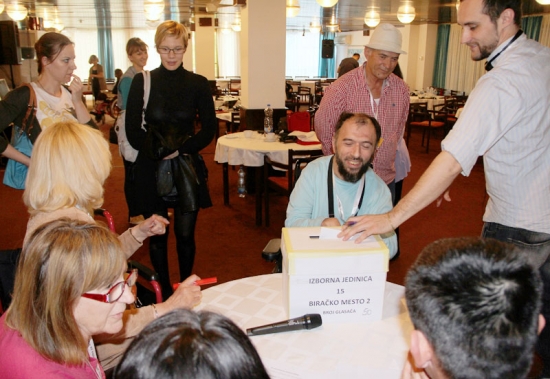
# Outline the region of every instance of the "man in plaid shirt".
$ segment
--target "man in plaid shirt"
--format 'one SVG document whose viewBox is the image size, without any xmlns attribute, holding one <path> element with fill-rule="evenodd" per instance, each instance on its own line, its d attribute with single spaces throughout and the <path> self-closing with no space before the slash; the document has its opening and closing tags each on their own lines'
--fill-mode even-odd
<svg viewBox="0 0 550 379">
<path fill-rule="evenodd" d="M 393 198 L 395 194 L 395 160 L 398 141 L 402 138 L 409 110 L 409 90 L 404 81 L 392 73 L 398 62 L 399 55 L 407 53 L 401 50 L 402 39 L 401 32 L 392 25 L 388 24 L 380 24 L 373 33 L 364 53 L 367 60 L 363 65 L 349 72 L 330 85 L 327 89 L 315 117 L 315 129 L 322 146 L 325 155 L 332 154 L 332 139 L 336 123 L 342 112 L 365 113 L 376 118 L 382 127 L 382 139 L 373 163 L 374 171 L 389 187 Z"/>
</svg>

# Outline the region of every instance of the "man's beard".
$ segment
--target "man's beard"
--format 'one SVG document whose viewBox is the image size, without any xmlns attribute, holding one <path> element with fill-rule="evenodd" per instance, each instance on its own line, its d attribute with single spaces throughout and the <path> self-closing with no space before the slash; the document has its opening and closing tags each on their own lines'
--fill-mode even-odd
<svg viewBox="0 0 550 379">
<path fill-rule="evenodd" d="M 340 157 L 336 151 L 335 157 L 339 173 L 343 178 L 347 182 L 355 183 L 362 178 L 367 171 L 374 158 L 374 155 L 366 162 L 361 166 L 358 172 L 354 173 L 347 171 L 344 164 L 344 160 L 340 159 Z M 356 159 L 359 160 L 361 159 Z"/>
<path fill-rule="evenodd" d="M 479 51 L 479 55 L 475 57 L 472 56 L 472 60 L 477 61 L 479 61 L 488 58 L 491 54 L 498 46 L 498 36 L 494 41 L 488 45 L 482 46 L 478 44 L 477 44 Z"/>
</svg>

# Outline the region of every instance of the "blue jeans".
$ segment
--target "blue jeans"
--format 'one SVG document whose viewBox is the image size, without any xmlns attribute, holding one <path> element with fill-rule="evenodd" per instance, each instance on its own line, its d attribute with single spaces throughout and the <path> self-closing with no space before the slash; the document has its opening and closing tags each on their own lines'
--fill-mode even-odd
<svg viewBox="0 0 550 379">
<path fill-rule="evenodd" d="M 501 241 L 511 243 L 519 247 L 524 250 L 529 260 L 536 264 L 539 270 L 543 284 L 542 315 L 545 317 L 547 326 L 543 330 L 539 336 L 536 349 L 543 362 L 544 366 L 542 376 L 546 377 L 550 376 L 550 272 L 550 259 L 548 259 L 548 254 L 550 250 L 550 234 L 535 232 L 523 229 L 510 227 L 495 223 L 485 223 L 482 232 L 482 237 L 487 238 L 494 238 Z"/>
</svg>

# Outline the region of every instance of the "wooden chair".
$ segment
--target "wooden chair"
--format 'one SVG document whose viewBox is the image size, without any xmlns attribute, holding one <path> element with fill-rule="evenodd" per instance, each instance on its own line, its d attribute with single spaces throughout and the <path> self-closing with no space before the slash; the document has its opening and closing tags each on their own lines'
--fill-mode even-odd
<svg viewBox="0 0 550 379">
<path fill-rule="evenodd" d="M 444 104 L 440 104 L 434 107 L 434 111 L 435 110 L 442 113 L 435 117 L 436 120 L 445 122 L 445 135 L 450 131 L 456 122 L 457 118 L 456 117 L 457 110 L 461 107 L 460 103 L 455 97 L 451 96 L 446 96 Z"/>
<path fill-rule="evenodd" d="M 231 114 L 231 120 L 228 126 L 228 133 L 231 133 L 236 132 L 240 130 L 240 111 L 232 111 Z"/>
<path fill-rule="evenodd" d="M 298 111 L 299 110 L 301 106 L 307 106 L 308 108 L 312 106 L 313 104 L 313 94 L 311 93 L 311 89 L 308 87 L 299 86 L 298 89 L 296 96 L 296 102 L 297 106 L 296 107 L 296 111 Z"/>
<path fill-rule="evenodd" d="M 231 95 L 238 96 L 241 88 L 241 79 L 230 79 L 229 83 L 229 87 L 228 87 L 230 96 Z"/>
<path fill-rule="evenodd" d="M 446 123 L 437 119 L 437 118 L 446 116 L 444 112 L 432 110 L 428 110 L 427 102 L 411 103 L 407 125 L 407 137 L 406 142 L 408 146 L 412 128 L 422 128 L 422 146 L 424 146 L 424 141 L 427 133 L 426 153 L 429 153 L 429 145 L 432 129 L 445 127 Z"/>
<path fill-rule="evenodd" d="M 273 190 L 284 196 L 289 197 L 293 189 L 297 178 L 296 173 L 300 173 L 304 166 L 312 160 L 323 156 L 322 149 L 302 150 L 296 150 L 288 149 L 288 163 L 284 164 L 280 162 L 274 161 L 267 156 L 264 156 L 264 197 L 265 219 L 265 225 L 269 226 L 270 221 L 269 214 L 269 191 Z M 277 168 L 282 170 L 286 170 L 286 176 L 272 176 L 273 168 Z"/>
</svg>

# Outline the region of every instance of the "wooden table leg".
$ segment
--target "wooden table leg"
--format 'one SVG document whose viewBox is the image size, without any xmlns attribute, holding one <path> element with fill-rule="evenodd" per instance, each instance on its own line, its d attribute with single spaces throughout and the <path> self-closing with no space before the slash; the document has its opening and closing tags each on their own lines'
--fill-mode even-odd
<svg viewBox="0 0 550 379">
<path fill-rule="evenodd" d="M 227 162 L 222 164 L 223 187 L 224 205 L 227 206 L 229 205 L 229 197 L 228 170 L 228 164 Z"/>
<path fill-rule="evenodd" d="M 263 173 L 263 166 L 255 167 L 255 172 L 256 176 L 255 180 L 256 202 L 256 226 L 262 226 L 262 201 L 263 183 L 262 179 Z"/>
</svg>

